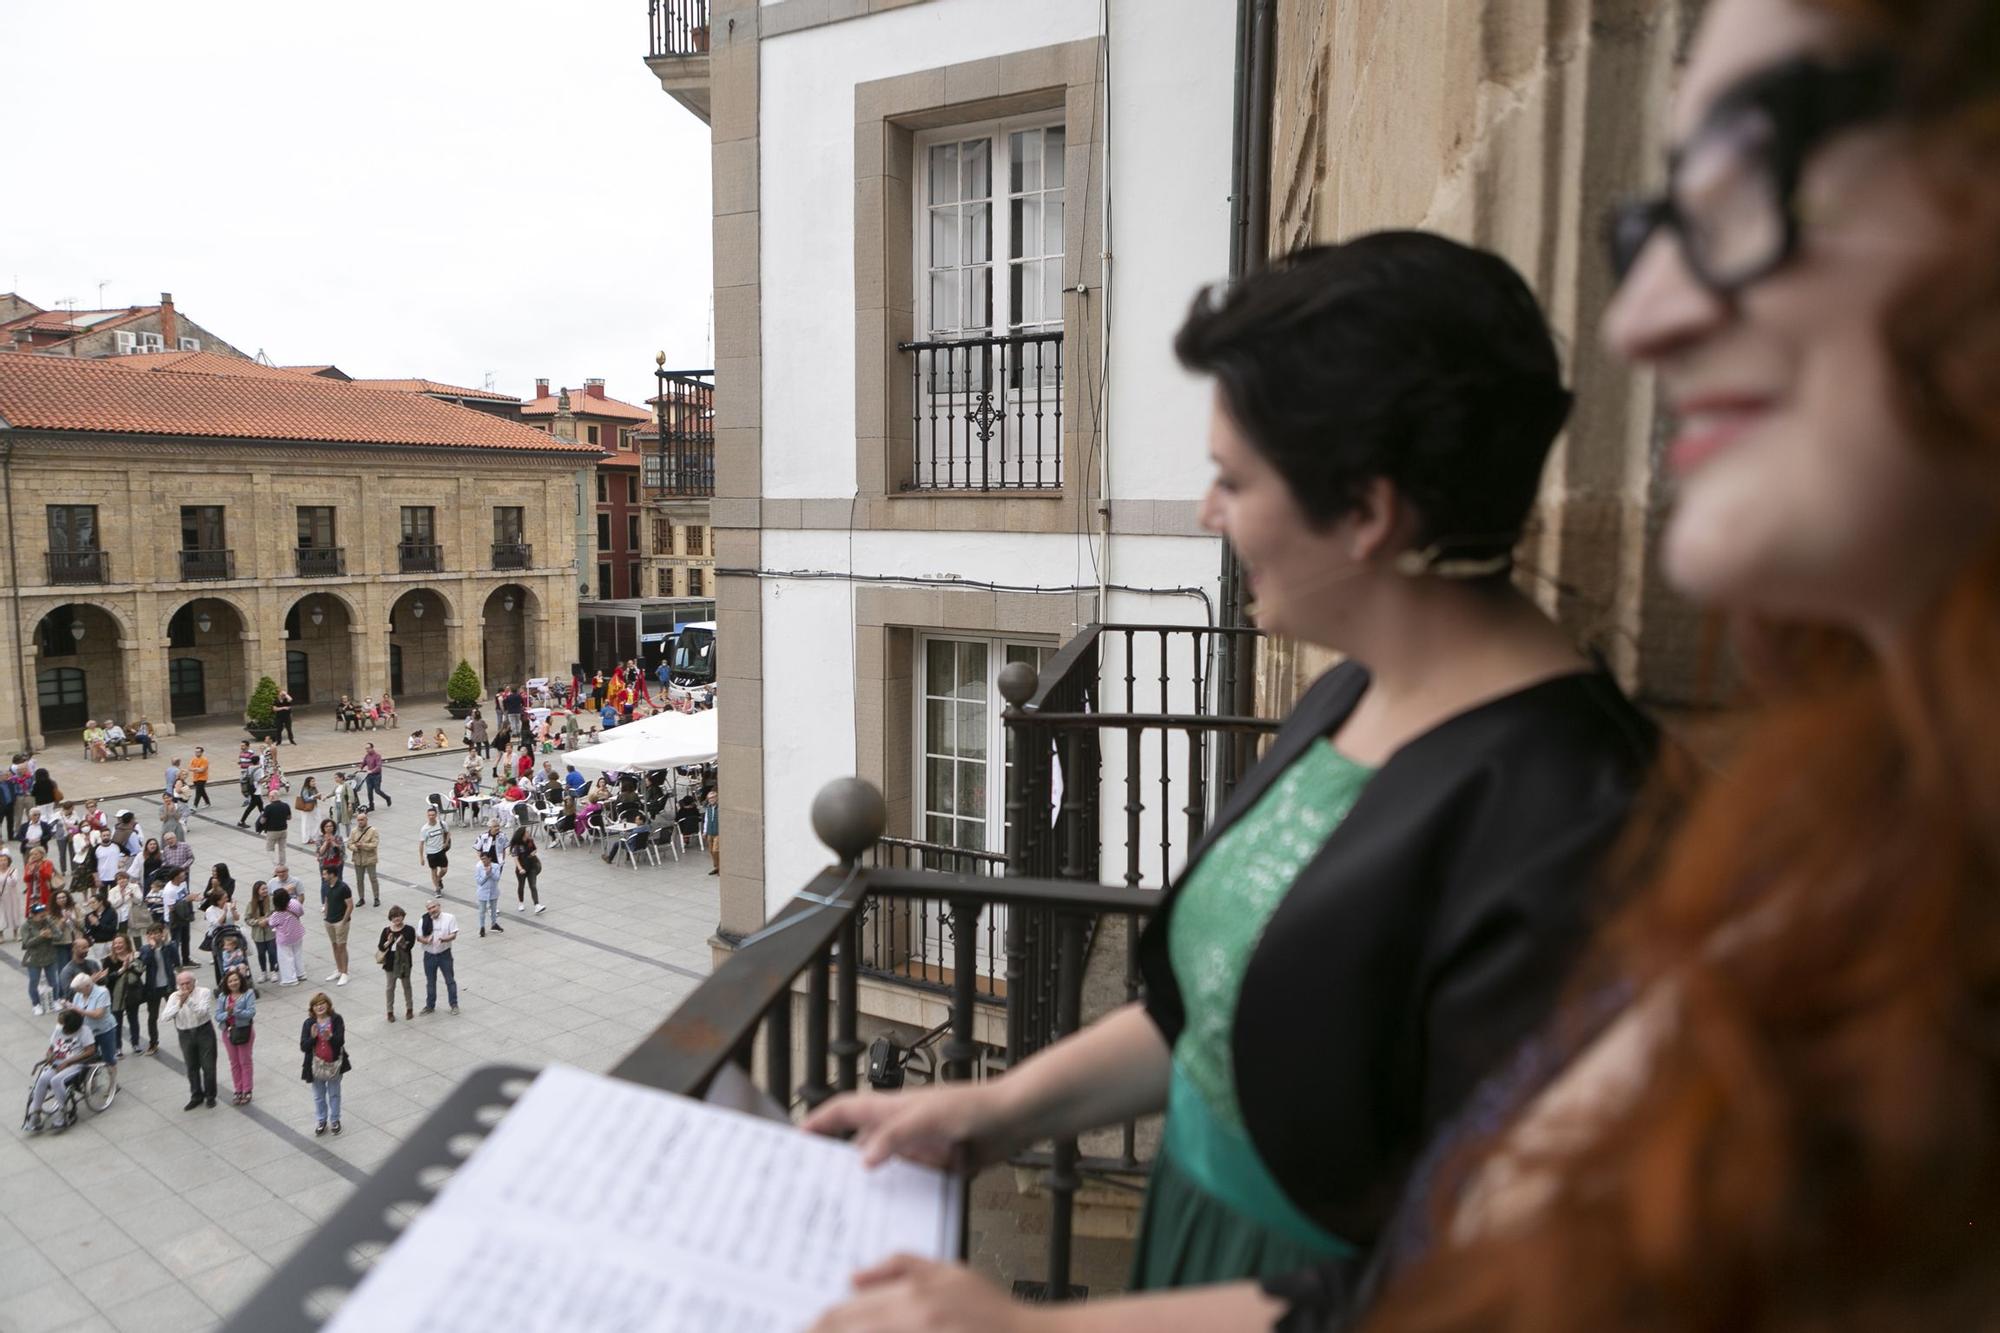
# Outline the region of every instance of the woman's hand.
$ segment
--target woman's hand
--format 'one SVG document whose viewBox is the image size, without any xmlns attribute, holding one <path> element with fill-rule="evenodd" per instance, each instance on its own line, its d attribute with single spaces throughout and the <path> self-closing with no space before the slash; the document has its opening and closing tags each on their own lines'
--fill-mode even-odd
<svg viewBox="0 0 2000 1333">
<path fill-rule="evenodd" d="M 990 1084 L 956 1084 L 898 1093 L 846 1093 L 827 1101 L 801 1123 L 806 1131 L 834 1137 L 853 1131 L 865 1165 L 874 1166 L 894 1156 L 937 1168 L 956 1167 L 972 1172 L 1001 1159 L 1016 1146 L 1015 1134 L 998 1102 L 998 1083 Z"/>
<path fill-rule="evenodd" d="M 822 1316 L 812 1327 L 812 1333 L 1023 1333 L 1057 1326 L 1058 1314 L 1016 1304 L 986 1280 L 962 1266 L 900 1255 L 854 1276 L 856 1296 Z"/>
</svg>

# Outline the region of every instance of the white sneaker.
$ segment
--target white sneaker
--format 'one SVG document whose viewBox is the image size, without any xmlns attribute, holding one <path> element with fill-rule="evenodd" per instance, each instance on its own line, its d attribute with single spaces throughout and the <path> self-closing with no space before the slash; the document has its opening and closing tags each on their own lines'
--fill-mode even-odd
<svg viewBox="0 0 2000 1333">
<path fill-rule="evenodd" d="M 537 904 L 534 908 L 535 913 L 539 914 L 545 911 L 545 905 Z"/>
<path fill-rule="evenodd" d="M 528 909 L 525 903 L 517 905 L 517 913 L 523 913 Z"/>
<path fill-rule="evenodd" d="M 339 973 L 334 983 L 338 986 L 343 986 L 348 984 L 349 979 L 348 975 L 344 973 Z"/>
<path fill-rule="evenodd" d="M 323 980 L 337 982 L 344 974 L 337 972 L 332 974 L 328 974 Z"/>
<path fill-rule="evenodd" d="M 44 1006 L 38 1003 L 31 1006 L 35 1015 L 39 1016 L 44 1014 Z"/>
</svg>

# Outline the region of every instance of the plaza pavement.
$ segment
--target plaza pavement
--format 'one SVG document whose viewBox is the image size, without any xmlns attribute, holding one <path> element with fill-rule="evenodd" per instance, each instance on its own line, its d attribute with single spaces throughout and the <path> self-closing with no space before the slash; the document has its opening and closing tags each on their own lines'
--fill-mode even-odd
<svg viewBox="0 0 2000 1333">
<path fill-rule="evenodd" d="M 392 902 L 415 918 L 429 891 L 414 837 L 429 791 L 446 792 L 460 756 L 434 753 L 386 765 L 383 785 L 395 802 L 371 816 L 383 831 L 383 906 L 356 912 L 347 987 L 319 981 L 331 970 L 330 948 L 309 904 L 306 950 L 308 985 L 260 991 L 254 1103 L 232 1107 L 226 1051 L 219 1050 L 217 1107 L 183 1112 L 188 1089 L 172 1031 L 163 1029 L 160 1055 L 121 1061 L 121 1088 L 111 1108 L 58 1135 L 25 1136 L 12 1108 L 0 1128 L 0 1333 L 117 1329 L 164 1333 L 211 1328 L 238 1306 L 471 1069 L 488 1062 L 562 1062 L 602 1072 L 624 1054 L 708 973 L 718 902 L 706 855 L 692 848 L 678 864 L 607 867 L 591 850 L 544 851 L 543 915 L 515 913 L 511 869 L 503 879 L 504 935 L 478 938 L 472 897 L 472 832 L 456 829 L 445 896 L 462 929 L 455 953 L 462 1013 L 422 1015 L 422 963 L 414 972 L 419 1018 L 387 1024 L 373 943 Z M 325 989 L 345 1018 L 353 1069 L 343 1081 L 343 1135 L 314 1138 L 312 1092 L 301 1080 L 297 1035 L 309 996 Z M 0 1003 L 0 1093 L 24 1105 L 28 1070 L 44 1049 L 54 1019 L 34 1016 L 28 1005 L 18 943 L 0 945 L 6 989 Z M 235 828 L 234 783 L 223 781 L 190 829 L 198 863 L 229 862 L 242 895 L 270 870 L 258 835 Z M 341 764 L 360 752 L 359 737 L 345 736 Z M 60 779 L 78 766 L 51 752 Z M 299 848 L 292 866 L 311 868 L 310 854 Z M 219 769 L 234 756 L 209 745 Z"/>
</svg>

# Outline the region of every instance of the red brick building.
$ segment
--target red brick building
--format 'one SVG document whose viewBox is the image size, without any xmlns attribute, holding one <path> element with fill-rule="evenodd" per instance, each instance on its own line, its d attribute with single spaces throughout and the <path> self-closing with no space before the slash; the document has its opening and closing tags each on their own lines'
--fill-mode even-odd
<svg viewBox="0 0 2000 1333">
<path fill-rule="evenodd" d="M 653 420 L 648 409 L 607 396 L 602 379 L 588 379 L 581 390 L 564 389 L 552 394 L 549 380 L 537 379 L 535 397 L 520 407 L 525 423 L 579 443 L 597 445 L 605 454 L 595 467 L 594 525 L 591 555 L 579 576 L 597 601 L 644 597 L 645 510 L 640 493 L 640 454 L 635 451 L 635 435 Z"/>
</svg>

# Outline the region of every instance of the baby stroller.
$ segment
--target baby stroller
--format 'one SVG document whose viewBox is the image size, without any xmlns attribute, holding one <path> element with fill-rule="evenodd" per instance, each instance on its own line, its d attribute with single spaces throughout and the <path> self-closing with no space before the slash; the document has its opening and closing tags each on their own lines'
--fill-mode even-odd
<svg viewBox="0 0 2000 1333">
<path fill-rule="evenodd" d="M 76 1122 L 84 1105 L 94 1112 L 106 1111 L 116 1097 L 117 1087 L 113 1069 L 92 1053 L 59 1088 L 61 1103 L 47 1127 L 59 1133 Z M 42 1108 L 35 1105 L 35 1090 L 49 1061 L 45 1058 L 36 1062 L 30 1072 L 30 1083 L 24 1115 L 24 1126 L 33 1125 L 38 1111 L 46 1113 L 46 1102 Z"/>
<path fill-rule="evenodd" d="M 248 940 L 239 927 L 232 923 L 225 923 L 215 929 L 203 944 L 212 950 L 212 962 L 215 979 L 215 990 L 218 996 L 224 991 L 225 957 L 233 951 L 239 960 L 238 964 L 248 972 L 253 952 Z"/>
</svg>

